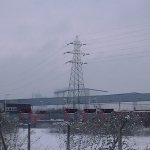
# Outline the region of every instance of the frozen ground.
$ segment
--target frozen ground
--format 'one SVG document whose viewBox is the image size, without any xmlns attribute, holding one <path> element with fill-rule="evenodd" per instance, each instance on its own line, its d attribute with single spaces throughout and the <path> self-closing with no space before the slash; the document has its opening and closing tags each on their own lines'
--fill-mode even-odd
<svg viewBox="0 0 150 150">
<path fill-rule="evenodd" d="M 51 133 L 50 134 L 49 129 L 31 129 L 31 150 L 65 150 L 65 144 L 64 140 L 65 136 L 59 134 Z M 129 141 L 129 145 L 135 150 L 150 150 L 150 137 L 146 137 L 142 136 L 138 137 L 134 136 L 136 137 L 131 137 Z M 22 146 L 20 145 L 19 147 L 22 147 L 22 149 L 27 149 L 27 129 L 21 129 L 20 132 L 21 133 L 18 138 L 21 142 L 19 143 L 23 143 Z M 89 150 L 91 150 L 90 148 Z"/>
<path fill-rule="evenodd" d="M 128 144 L 132 145 L 130 146 L 136 150 L 150 150 L 150 137 L 145 137 L 141 136 L 139 137 L 133 137 L 130 139 L 130 143 Z M 135 146 L 133 146 L 134 144 L 135 142 Z"/>
<path fill-rule="evenodd" d="M 59 135 L 56 133 L 50 133 L 50 130 L 48 129 L 44 129 L 38 128 L 40 129 L 31 128 L 31 136 L 30 134 L 31 142 L 31 150 L 65 150 L 66 148 L 65 149 L 65 144 L 63 139 L 64 135 L 62 137 L 59 133 Z M 27 140 L 28 130 L 26 129 L 20 129 L 19 132 L 20 133 L 17 138 L 17 145 L 16 149 L 21 148 L 21 150 L 27 150 L 28 145 Z"/>
</svg>

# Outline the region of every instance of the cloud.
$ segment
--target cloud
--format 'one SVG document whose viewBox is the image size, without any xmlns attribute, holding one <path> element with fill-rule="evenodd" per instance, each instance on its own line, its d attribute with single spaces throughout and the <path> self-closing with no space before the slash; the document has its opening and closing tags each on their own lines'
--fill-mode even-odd
<svg viewBox="0 0 150 150">
<path fill-rule="evenodd" d="M 54 1 L 48 0 L 44 1 L 36 0 L 31 1 L 29 0 L 13 0 L 11 1 L 0 1 L 0 47 L 1 91 L 1 97 L 10 91 L 13 99 L 13 97 L 18 98 L 29 97 L 33 91 L 40 88 L 42 95 L 52 96 L 55 89 L 68 86 L 69 80 L 70 68 L 69 64 L 64 67 L 59 66 L 72 59 L 72 55 L 62 55 L 66 51 L 73 50 L 72 46 L 64 47 L 70 42 L 74 41 L 76 35 L 79 35 L 81 42 L 88 44 L 81 48 L 84 52 L 94 53 L 84 58 L 89 64 L 84 71 L 85 85 L 89 87 L 107 90 L 111 93 L 128 91 L 147 92 L 150 87 L 146 81 L 149 78 L 144 74 L 139 71 L 150 73 L 144 67 L 145 64 L 149 63 L 148 58 L 142 59 L 147 54 L 149 49 L 148 45 L 149 41 L 149 24 L 150 16 L 149 1 L 131 0 L 99 1 Z M 140 78 L 140 76 L 144 78 L 140 83 L 145 85 L 145 87 L 140 88 L 137 83 Z M 139 63 L 133 59 L 127 59 L 130 57 L 139 57 L 141 63 Z M 136 78 L 134 78 L 135 74 L 134 72 L 139 73 Z M 131 53 L 142 52 L 144 53 L 131 54 Z M 130 73 L 126 74 L 129 68 Z M 38 82 L 32 82 L 37 79 Z M 130 86 L 130 83 L 136 86 Z M 116 60 L 118 59 L 122 59 L 122 61 Z M 12 86 L 5 86 L 10 84 Z M 93 61 L 97 62 L 92 64 Z M 56 72 L 53 70 L 58 69 Z M 129 64 L 135 64 L 132 66 Z"/>
</svg>

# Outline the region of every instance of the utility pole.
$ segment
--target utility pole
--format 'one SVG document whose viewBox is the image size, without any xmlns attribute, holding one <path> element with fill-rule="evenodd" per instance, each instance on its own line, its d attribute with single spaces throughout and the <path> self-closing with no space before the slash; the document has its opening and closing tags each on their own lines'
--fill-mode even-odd
<svg viewBox="0 0 150 150">
<path fill-rule="evenodd" d="M 4 140 L 4 138 L 2 133 L 1 122 L 0 124 L 0 136 L 3 144 L 4 150 L 7 150 L 6 144 Z"/>
<path fill-rule="evenodd" d="M 82 44 L 79 40 L 78 36 L 76 36 L 75 41 L 68 44 L 69 46 L 69 44 L 73 44 L 74 45 L 74 49 L 75 50 L 71 51 L 64 53 L 64 54 L 68 53 L 73 54 L 73 59 L 71 61 L 65 62 L 68 63 L 72 63 L 71 70 L 70 79 L 69 83 L 68 94 L 67 101 L 68 105 L 72 105 L 73 110 L 75 107 L 76 109 L 76 105 L 78 104 L 78 108 L 80 108 L 80 105 L 79 107 L 81 96 L 83 99 L 85 95 L 84 90 L 84 82 L 83 78 L 82 65 L 84 64 L 88 64 L 86 63 L 81 61 L 81 57 L 86 55 L 90 55 L 88 54 L 86 54 L 81 51 L 80 48 L 82 45 L 86 45 L 87 44 Z"/>
<path fill-rule="evenodd" d="M 122 134 L 121 127 L 119 125 L 118 134 L 118 150 L 122 150 Z"/>
<path fill-rule="evenodd" d="M 67 143 L 66 150 L 70 150 L 70 126 L 71 125 L 67 124 Z"/>
<path fill-rule="evenodd" d="M 119 102 L 119 112 L 120 110 L 120 103 L 122 102 Z"/>
<path fill-rule="evenodd" d="M 30 150 L 30 123 L 28 123 L 28 150 Z"/>
<path fill-rule="evenodd" d="M 9 94 L 5 94 L 5 106 L 4 109 L 6 114 L 7 110 L 7 103 L 6 105 L 7 96 L 11 95 Z"/>
</svg>

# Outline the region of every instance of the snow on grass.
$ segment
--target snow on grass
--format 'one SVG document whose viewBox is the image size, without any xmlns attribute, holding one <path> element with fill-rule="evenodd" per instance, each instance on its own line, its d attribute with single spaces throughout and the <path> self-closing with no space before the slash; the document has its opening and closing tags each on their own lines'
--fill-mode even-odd
<svg viewBox="0 0 150 150">
<path fill-rule="evenodd" d="M 50 133 L 50 130 L 48 129 L 37 129 L 33 128 L 35 129 L 31 129 L 31 150 L 66 150 L 66 142 L 65 144 L 66 139 L 66 135 L 64 135 L 56 133 Z M 128 143 L 131 148 L 135 150 L 145 150 L 147 147 L 147 150 L 149 150 L 150 148 L 150 137 L 140 136 L 135 136 L 133 137 L 129 137 L 129 141 Z M 19 137 L 18 142 L 19 140 L 21 144 L 23 142 L 22 146 L 19 147 L 23 149 L 27 149 L 27 129 L 20 129 L 20 133 L 18 139 Z M 88 150 L 87 148 L 86 150 Z M 91 150 L 90 148 L 89 150 Z"/>
<path fill-rule="evenodd" d="M 130 147 L 131 147 L 136 150 L 150 150 L 150 137 L 146 136 L 148 137 L 142 136 L 133 136 L 135 137 L 131 137 L 129 140 L 129 143 Z"/>
<path fill-rule="evenodd" d="M 31 150 L 65 150 L 65 145 L 64 140 L 62 140 L 60 133 L 59 135 L 55 133 L 50 133 L 49 129 L 34 129 L 36 128 L 32 129 L 31 127 L 31 133 L 30 137 L 31 141 Z M 18 141 L 17 139 L 18 144 L 17 144 L 20 149 L 23 150 L 27 149 L 28 145 L 28 130 L 26 129 L 20 129 L 19 132 Z M 61 136 L 64 137 L 64 135 Z"/>
</svg>

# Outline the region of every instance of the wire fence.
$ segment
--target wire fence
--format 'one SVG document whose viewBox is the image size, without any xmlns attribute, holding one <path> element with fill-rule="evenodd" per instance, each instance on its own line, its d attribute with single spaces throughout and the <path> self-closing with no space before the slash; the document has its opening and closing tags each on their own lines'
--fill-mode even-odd
<svg viewBox="0 0 150 150">
<path fill-rule="evenodd" d="M 68 150 L 86 149 L 85 150 L 89 148 L 98 150 L 101 149 L 119 149 L 117 150 L 123 149 L 127 149 L 127 142 L 131 136 L 142 136 L 140 135 L 150 136 L 150 121 L 150 114 L 149 110 L 144 112 L 122 112 L 100 113 L 72 113 L 48 112 L 44 112 L 33 114 L 19 114 L 3 115 L 5 114 L 0 115 L 2 124 L 1 130 L 3 134 L 6 141 L 6 146 L 9 146 L 11 140 L 7 136 L 11 134 L 11 136 L 13 139 L 13 147 L 18 147 L 14 143 L 16 143 L 18 129 L 23 128 L 27 129 L 30 122 L 32 128 L 47 128 L 50 134 L 54 133 L 61 141 L 60 145 Z M 28 136 L 23 137 L 27 143 Z M 7 123 L 7 127 L 3 124 Z M 68 119 L 65 119 L 67 115 Z M 2 141 L 2 136 L 1 139 Z"/>
</svg>

